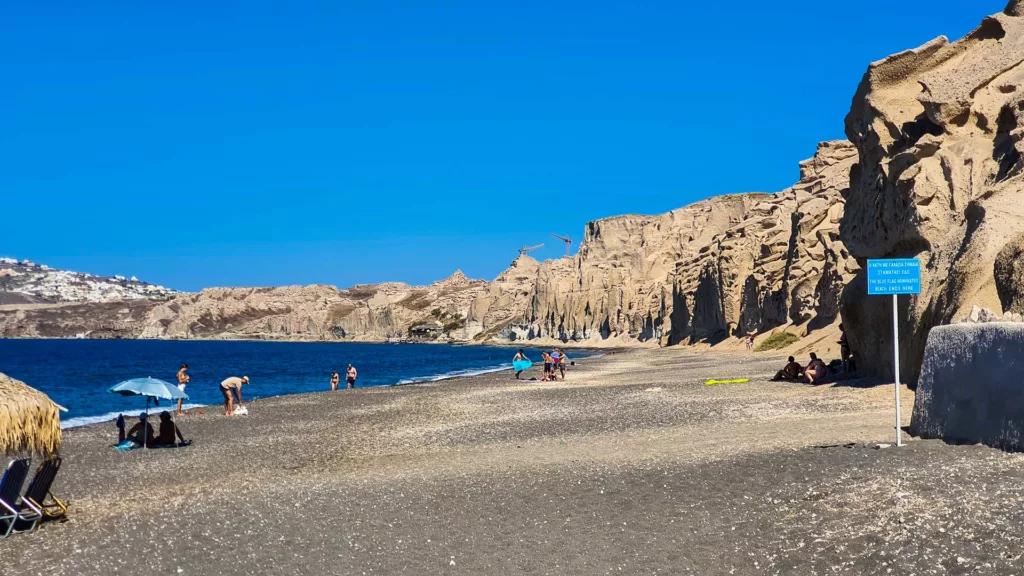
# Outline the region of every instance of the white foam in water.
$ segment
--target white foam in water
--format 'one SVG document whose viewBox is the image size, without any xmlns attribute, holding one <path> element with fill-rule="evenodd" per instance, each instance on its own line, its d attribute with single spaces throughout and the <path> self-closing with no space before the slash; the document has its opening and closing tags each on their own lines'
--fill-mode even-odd
<svg viewBox="0 0 1024 576">
<path fill-rule="evenodd" d="M 458 370 L 436 375 L 421 377 L 417 377 L 401 380 L 395 385 L 402 385 L 429 382 L 434 382 L 453 378 L 473 376 L 513 369 L 511 363 L 498 366 L 489 367 L 480 369 L 470 369 Z"/>
<path fill-rule="evenodd" d="M 512 369 L 512 363 L 478 369 L 469 369 L 457 370 L 435 375 L 409 378 L 398 381 L 395 385 L 404 385 L 439 381 L 461 377 L 468 377 L 503 371 Z M 61 422 L 61 428 L 64 429 L 115 420 L 120 413 L 129 416 L 136 416 L 144 410 L 140 409 L 120 412 L 112 412 L 97 416 L 86 416 L 71 418 Z M 185 404 L 182 409 L 191 409 L 206 406 L 201 404 Z M 588 356 L 580 356 L 577 358 L 585 358 Z"/>
<path fill-rule="evenodd" d="M 116 412 L 111 412 L 103 415 L 95 416 L 86 416 L 71 418 L 61 421 L 61 429 L 77 427 L 97 423 L 112 421 L 116 419 L 118 415 L 123 414 L 127 417 L 136 417 L 146 410 L 140 409 L 138 410 L 132 410 Z M 199 404 L 183 404 L 183 410 L 202 407 L 205 405 Z M 151 414 L 156 414 L 160 412 L 151 409 Z"/>
</svg>

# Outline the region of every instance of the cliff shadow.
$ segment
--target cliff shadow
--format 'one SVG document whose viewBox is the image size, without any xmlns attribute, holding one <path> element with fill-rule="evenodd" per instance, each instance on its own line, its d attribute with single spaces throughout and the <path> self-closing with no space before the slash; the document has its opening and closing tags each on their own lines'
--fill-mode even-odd
<svg viewBox="0 0 1024 576">
<path fill-rule="evenodd" d="M 678 284 L 673 283 L 671 296 L 672 304 L 672 311 L 668 316 L 668 325 L 667 346 L 676 345 L 681 343 L 688 338 L 691 318 L 686 295 L 680 291 Z"/>
</svg>

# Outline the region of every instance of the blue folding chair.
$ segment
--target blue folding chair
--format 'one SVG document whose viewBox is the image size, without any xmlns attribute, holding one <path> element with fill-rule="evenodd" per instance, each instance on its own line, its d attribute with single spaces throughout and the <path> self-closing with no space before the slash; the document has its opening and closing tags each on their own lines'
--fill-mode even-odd
<svg viewBox="0 0 1024 576">
<path fill-rule="evenodd" d="M 22 502 L 20 496 L 22 488 L 29 472 L 30 464 L 30 458 L 26 457 L 12 461 L 6 469 L 3 476 L 0 480 L 0 530 L 5 538 L 15 531 L 15 524 L 21 521 L 28 524 L 29 528 L 21 531 L 33 531 L 42 517 L 42 511 L 34 504 L 28 501 Z"/>
</svg>

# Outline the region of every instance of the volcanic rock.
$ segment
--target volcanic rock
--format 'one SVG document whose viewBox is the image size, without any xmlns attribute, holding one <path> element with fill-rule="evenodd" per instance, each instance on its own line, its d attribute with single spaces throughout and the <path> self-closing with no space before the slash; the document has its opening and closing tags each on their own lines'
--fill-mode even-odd
<svg viewBox="0 0 1024 576">
<path fill-rule="evenodd" d="M 922 262 L 922 294 L 901 299 L 899 314 L 901 342 L 901 380 L 915 380 L 930 328 L 966 316 L 973 305 L 1002 312 L 1009 308 L 1019 312 L 1018 236 L 1023 215 L 1022 145 L 1024 112 L 1024 25 L 1018 2 L 1011 2 L 1006 11 L 984 19 L 977 29 L 953 44 L 944 37 L 871 64 L 861 83 L 846 121 L 846 134 L 857 149 L 858 160 L 852 171 L 840 236 L 852 256 L 862 263 L 869 258 L 919 257 Z M 892 376 L 891 300 L 866 296 L 866 273 L 860 270 L 842 294 L 842 314 L 850 344 L 864 358 L 863 369 L 871 375 Z"/>
</svg>

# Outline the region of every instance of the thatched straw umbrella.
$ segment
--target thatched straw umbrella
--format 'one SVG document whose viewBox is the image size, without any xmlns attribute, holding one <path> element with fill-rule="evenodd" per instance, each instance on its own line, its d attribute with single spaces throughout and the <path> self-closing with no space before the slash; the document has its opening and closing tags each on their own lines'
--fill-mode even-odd
<svg viewBox="0 0 1024 576">
<path fill-rule="evenodd" d="M 58 454 L 61 443 L 61 433 L 59 415 L 59 405 L 55 404 L 47 395 L 30 387 L 24 383 L 0 373 L 0 453 L 9 456 L 32 453 L 47 457 Z"/>
</svg>

